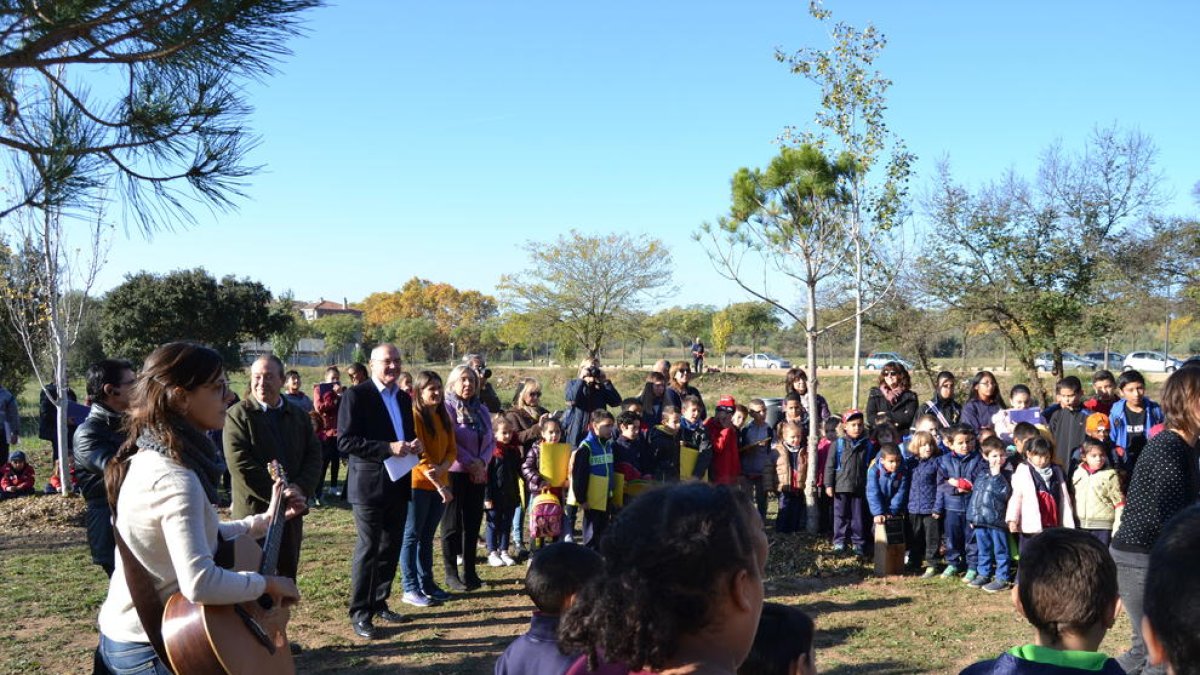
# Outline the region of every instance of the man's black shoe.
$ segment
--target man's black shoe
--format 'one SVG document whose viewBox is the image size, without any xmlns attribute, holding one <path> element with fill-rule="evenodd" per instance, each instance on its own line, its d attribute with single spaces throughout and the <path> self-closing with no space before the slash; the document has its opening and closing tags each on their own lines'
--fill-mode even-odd
<svg viewBox="0 0 1200 675">
<path fill-rule="evenodd" d="M 353 629 L 355 634 L 363 638 L 371 640 L 376 639 L 378 635 L 375 626 L 369 621 L 361 621 L 352 623 Z"/>
<path fill-rule="evenodd" d="M 389 623 L 395 623 L 397 624 L 406 622 L 408 619 L 402 615 L 389 609 L 385 609 L 376 613 L 376 617 Z"/>
</svg>

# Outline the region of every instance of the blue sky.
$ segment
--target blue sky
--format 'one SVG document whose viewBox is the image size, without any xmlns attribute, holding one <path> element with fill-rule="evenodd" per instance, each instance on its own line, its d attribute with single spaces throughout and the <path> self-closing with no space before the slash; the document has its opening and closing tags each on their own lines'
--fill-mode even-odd
<svg viewBox="0 0 1200 675">
<path fill-rule="evenodd" d="M 236 274 L 265 282 L 276 293 L 291 289 L 298 299 L 361 299 L 371 292 L 393 290 L 413 275 L 494 294 L 499 276 L 524 267 L 523 240 L 547 241 L 564 231 L 649 233 L 672 244 L 678 290 L 667 304 L 722 303 L 747 299 L 735 286 L 718 278 L 692 232 L 728 209 L 728 180 L 740 166 L 762 166 L 777 150 L 775 140 L 786 125 L 810 126 L 819 99 L 815 87 L 774 60 L 774 49 L 829 46 L 827 27 L 807 16 L 807 2 L 403 2 L 388 0 L 345 0 L 309 14 L 309 36 L 297 39 L 278 76 L 247 88 L 261 142 L 250 161 L 264 166 L 236 213 L 199 214 L 197 225 L 144 238 L 118 233 L 98 285 L 103 292 L 134 271 L 205 267 L 215 275 Z M 1200 178 L 1200 136 L 1189 122 L 1200 108 L 1197 87 L 1199 4 L 1182 2 L 833 2 L 825 3 L 837 19 L 861 26 L 871 21 L 888 36 L 889 46 L 877 65 L 892 81 L 888 124 L 919 157 L 913 184 L 916 195 L 927 186 L 937 159 L 948 155 L 957 177 L 971 185 L 996 177 L 1010 167 L 1029 172 L 1046 144 L 1058 139 L 1078 149 L 1096 124 L 1135 127 L 1155 139 L 1173 214 L 1197 213 L 1189 191 Z"/>
</svg>

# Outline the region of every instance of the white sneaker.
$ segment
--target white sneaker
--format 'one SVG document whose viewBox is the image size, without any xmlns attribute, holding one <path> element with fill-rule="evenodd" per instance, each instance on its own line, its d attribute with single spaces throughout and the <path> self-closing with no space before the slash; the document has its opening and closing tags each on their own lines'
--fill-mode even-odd
<svg viewBox="0 0 1200 675">
<path fill-rule="evenodd" d="M 505 566 L 513 566 L 516 562 L 509 554 L 506 550 L 500 553 L 499 557 Z"/>
<path fill-rule="evenodd" d="M 488 560 L 488 565 L 492 567 L 498 567 L 505 566 L 505 563 L 501 557 L 498 553 L 493 551 L 494 552 L 489 553 Z"/>
</svg>

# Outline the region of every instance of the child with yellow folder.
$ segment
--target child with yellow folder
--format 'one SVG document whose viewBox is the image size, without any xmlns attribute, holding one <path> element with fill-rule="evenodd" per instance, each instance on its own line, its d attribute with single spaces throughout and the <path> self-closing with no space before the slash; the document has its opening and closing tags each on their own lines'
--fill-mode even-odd
<svg viewBox="0 0 1200 675">
<path fill-rule="evenodd" d="M 605 409 L 597 409 L 591 415 L 591 431 L 575 451 L 571 471 L 571 491 L 574 499 L 584 513 L 583 524 L 583 545 L 596 549 L 609 521 L 610 502 L 614 487 L 614 462 L 611 438 L 614 426 L 614 416 Z"/>
</svg>

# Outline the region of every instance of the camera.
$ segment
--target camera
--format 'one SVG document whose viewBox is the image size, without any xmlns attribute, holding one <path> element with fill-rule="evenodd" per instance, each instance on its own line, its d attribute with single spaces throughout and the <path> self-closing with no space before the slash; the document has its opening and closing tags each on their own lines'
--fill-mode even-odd
<svg viewBox="0 0 1200 675">
<path fill-rule="evenodd" d="M 602 374 L 601 368 L 597 366 L 590 366 L 585 370 L 585 376 L 598 377 Z"/>
<path fill-rule="evenodd" d="M 482 365 L 479 365 L 474 368 L 481 378 L 486 380 L 491 378 L 492 374 L 492 370 Z"/>
</svg>

